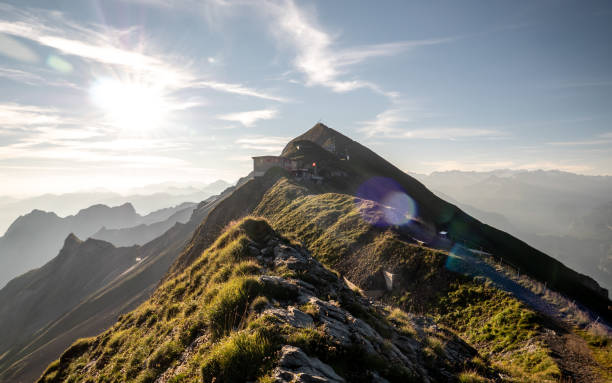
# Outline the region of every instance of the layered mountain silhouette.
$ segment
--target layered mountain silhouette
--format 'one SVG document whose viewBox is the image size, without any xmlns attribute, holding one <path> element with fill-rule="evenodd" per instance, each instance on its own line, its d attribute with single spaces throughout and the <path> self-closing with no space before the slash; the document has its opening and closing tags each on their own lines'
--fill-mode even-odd
<svg viewBox="0 0 612 383">
<path fill-rule="evenodd" d="M 193 231 L 213 207 L 225 196 L 232 191 L 233 186 L 220 195 L 211 197 L 197 205 L 186 223 L 177 222 L 160 236 L 140 246 L 122 247 L 117 248 L 110 243 L 96 239 L 80 240 L 73 234 L 68 235 L 60 254 L 43 266 L 12 280 L 0 292 L 0 304 L 3 308 L 0 312 L 0 382 L 33 381 L 53 358 L 78 337 L 94 335 L 111 325 L 121 313 L 131 310 L 148 297 L 188 241 Z M 164 215 L 171 213 L 170 209 L 165 211 Z"/>
<path fill-rule="evenodd" d="M 143 223 L 133 227 L 117 229 L 112 229 L 102 228 L 90 237 L 93 238 L 107 241 L 117 246 L 129 246 L 135 244 L 142 245 L 152 240 L 162 234 L 173 226 L 176 222 L 184 223 L 188 221 L 196 204 L 190 203 L 184 203 L 172 209 L 164 209 L 164 216 L 168 213 L 173 212 L 170 216 L 164 219 L 157 221 L 152 219 L 151 215 L 155 214 L 156 217 L 163 218 L 160 215 L 161 211 L 152 213 L 143 218 L 143 221 L 152 223 Z"/>
<path fill-rule="evenodd" d="M 148 185 L 132 190 L 126 194 L 120 194 L 106 190 L 98 190 L 59 194 L 48 194 L 18 199 L 4 196 L 0 196 L 0 234 L 4 233 L 16 217 L 24 215 L 34 209 L 54 212 L 60 216 L 74 215 L 84 207 L 99 204 L 110 206 L 122 205 L 129 202 L 138 211 L 146 214 L 188 201 L 197 202 L 218 194 L 231 185 L 225 181 L 219 180 L 209 184 L 195 182 L 189 186 L 183 184 L 165 183 L 154 185 Z"/>
<path fill-rule="evenodd" d="M 69 233 L 73 233 L 79 238 L 85 239 L 95 234 L 99 239 L 106 239 L 119 245 L 141 244 L 156 237 L 179 221 L 185 221 L 191 212 L 185 209 L 193 209 L 193 204 L 161 209 L 144 216 L 139 215 L 129 202 L 112 208 L 105 205 L 95 205 L 81 210 L 75 215 L 60 218 L 56 213 L 37 210 L 16 219 L 11 225 L 4 236 L 0 237 L 0 261 L 2 265 L 0 272 L 0 286 L 4 286 L 9 280 L 27 271 L 41 266 L 55 256 L 61 248 L 63 241 Z M 131 228 L 135 226 L 139 226 L 128 231 L 135 236 L 130 239 L 117 230 Z"/>
<path fill-rule="evenodd" d="M 452 204 L 441 199 L 416 180 L 365 147 L 323 124 L 319 124 L 287 144 L 278 163 L 292 164 L 285 169 L 272 166 L 263 176 L 246 178 L 219 197 L 199 204 L 187 224 L 178 224 L 146 245 L 120 249 L 104 243 L 109 253 L 141 260 L 39 330 L 35 335 L 17 342 L 0 359 L 0 381 L 32 380 L 48 365 L 39 382 L 87 381 L 194 382 L 337 382 L 558 381 L 595 382 L 605 377 L 606 364 L 595 356 L 608 353 L 610 302 L 606 292 L 592 279 L 576 272 L 511 235 L 480 222 Z M 80 242 L 71 237 L 62 253 L 103 243 L 95 240 Z M 58 282 L 48 282 L 45 294 L 55 289 Z"/>
</svg>

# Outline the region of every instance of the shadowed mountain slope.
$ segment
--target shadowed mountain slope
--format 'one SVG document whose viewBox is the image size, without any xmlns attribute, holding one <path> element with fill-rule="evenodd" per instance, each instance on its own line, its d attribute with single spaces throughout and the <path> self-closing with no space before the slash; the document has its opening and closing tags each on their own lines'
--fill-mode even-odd
<svg viewBox="0 0 612 383">
<path fill-rule="evenodd" d="M 323 158 L 330 163 L 331 167 L 346 170 L 349 176 L 342 188 L 335 188 L 340 192 L 351 195 L 358 195 L 359 189 L 365 182 L 374 177 L 385 177 L 398 183 L 402 190 L 416 203 L 416 215 L 420 221 L 429 226 L 434 235 L 441 231 L 446 231 L 453 240 L 465 243 L 469 246 L 486 250 L 542 282 L 546 282 L 550 287 L 579 300 L 610 320 L 612 315 L 609 310 L 610 302 L 605 291 L 591 278 L 573 271 L 555 259 L 531 247 L 524 242 L 504 232 L 482 223 L 468 215 L 455 206 L 444 201 L 436 196 L 417 180 L 403 172 L 367 148 L 322 124 L 317 124 L 307 132 L 290 142 L 283 151 L 283 156 L 299 159 L 306 163 L 316 162 L 321 155 L 321 146 L 334 141 L 336 155 L 335 160 L 328 155 Z M 316 147 L 299 146 L 305 141 L 316 143 Z M 348 154 L 349 160 L 339 160 Z"/>
<path fill-rule="evenodd" d="M 459 171 L 437 172 L 427 175 L 414 175 L 439 196 L 454 203 L 475 218 L 515 236 L 537 249 L 555 258 L 574 270 L 590 276 L 606 289 L 612 289 L 612 212 L 611 205 L 612 176 L 588 176 L 556 171 L 522 171 L 499 170 L 488 172 L 463 172 Z"/>
<path fill-rule="evenodd" d="M 597 371 L 609 368 L 609 362 L 593 360 L 586 343 L 573 329 L 577 326 L 589 329 L 596 321 L 596 316 L 580 310 L 570 300 L 548 290 L 545 286 L 523 275 L 519 280 L 514 274 L 508 276 L 501 265 L 489 258 L 482 259 L 463 246 L 441 240 L 424 245 L 414 240 L 423 234 L 418 227 L 387 225 L 380 225 L 392 207 L 340 193 L 321 193 L 311 189 L 311 184 L 298 182 L 282 177 L 265 195 L 253 214 L 267 217 L 275 229 L 308 248 L 316 258 L 348 279 L 368 295 L 386 303 L 414 312 L 432 315 L 458 333 L 494 365 L 518 381 L 556 382 L 560 377 L 577 382 L 601 381 Z M 612 350 L 605 342 L 596 351 L 608 355 Z M 574 352 L 569 345 L 578 344 L 585 352 Z M 561 354 L 554 350 L 567 347 Z M 577 365 L 573 362 L 577 359 L 583 360 Z M 606 326 L 601 327 L 606 335 Z"/>
<path fill-rule="evenodd" d="M 0 240 L 0 288 L 4 286 L 9 280 L 29 270 L 40 267 L 53 258 L 61 248 L 63 241 L 69 233 L 73 233 L 79 238 L 86 239 L 104 227 L 108 230 L 128 228 L 138 225 L 145 224 L 149 225 L 162 221 L 168 221 L 165 223 L 137 229 L 132 232 L 139 235 L 131 240 L 120 232 L 104 233 L 110 237 L 114 235 L 120 245 L 130 246 L 136 244 L 142 244 L 160 235 L 177 221 L 189 219 L 189 212 L 185 212 L 173 222 L 171 216 L 184 209 L 195 204 L 185 205 L 162 209 L 143 216 L 137 214 L 130 202 L 120 206 L 110 207 L 103 205 L 94 205 L 80 211 L 75 215 L 60 217 L 54 213 L 37 210 L 16 219 Z"/>
<path fill-rule="evenodd" d="M 307 132 L 291 141 L 282 152 L 283 156 L 297 160 L 305 166 L 316 163 L 322 175 L 329 174 L 324 183 L 311 187 L 317 192 L 335 192 L 358 197 L 370 180 L 374 180 L 373 192 L 366 191 L 366 197 L 375 199 L 389 187 L 408 196 L 415 206 L 413 222 L 418 222 L 421 237 L 426 242 L 435 240 L 441 231 L 446 232 L 450 240 L 489 252 L 539 281 L 546 282 L 549 287 L 576 299 L 610 320 L 612 316 L 608 308 L 610 304 L 606 290 L 601 288 L 592 278 L 575 272 L 558 261 L 531 247 L 524 242 L 504 232 L 482 223 L 468 215 L 455 206 L 439 198 L 418 181 L 403 172 L 367 148 L 322 124 L 317 124 Z M 188 248 L 178 259 L 171 272 L 180 271 L 198 257 L 205 248 L 211 244 L 224 226 L 229 222 L 251 212 L 260 201 L 268 188 L 285 173 L 280 169 L 273 168 L 264 176 L 253 179 L 222 202 L 199 227 L 195 235 L 201 239 L 196 247 Z M 324 149 L 320 145 L 328 145 L 331 141 L 334 145 L 334 153 Z M 336 171 L 344 172 L 347 176 L 332 176 Z"/>
<path fill-rule="evenodd" d="M 136 258 L 140 254 L 138 248 L 117 248 L 106 242 L 90 239 L 84 242 L 80 241 L 73 233 L 66 238 L 63 248 L 55 258 L 39 269 L 34 270 L 14 279 L 0 291 L 0 354 L 4 354 L 13 345 L 24 339 L 29 339 L 52 320 L 58 317 L 79 303 L 83 298 L 104 286 L 130 267 L 137 263 Z"/>
<path fill-rule="evenodd" d="M 142 245 L 152 240 L 162 234 L 173 226 L 176 222 L 186 223 L 190 218 L 192 212 L 196 204 L 190 203 L 181 204 L 182 210 L 173 209 L 174 212 L 168 217 L 160 221 L 152 220 L 154 221 L 147 220 L 149 224 L 144 223 L 137 226 L 127 228 L 115 229 L 102 228 L 90 237 L 93 238 L 107 241 L 117 246 L 130 246 L 135 244 Z"/>
<path fill-rule="evenodd" d="M 148 297 L 189 240 L 194 230 L 216 204 L 220 197 L 212 197 L 196 206 L 187 224 L 177 223 L 162 235 L 142 246 L 116 248 L 109 243 L 91 239 L 81 243 L 73 236 L 67 237 L 65 247 L 59 255 L 41 269 L 33 270 L 10 282 L 0 293 L 6 308 L 0 316 L 0 334 L 8 336 L 0 340 L 3 349 L 0 353 L 0 382 L 31 381 L 38 377 L 46 365 L 55 358 L 78 337 L 91 336 L 103 331 L 116 321 L 117 316 L 134 308 Z M 27 324 L 29 332 L 12 332 L 18 326 L 19 321 Z M 56 266 L 63 272 L 57 274 L 51 272 Z M 29 280 L 34 285 L 36 289 L 28 289 Z M 90 281 L 85 288 L 79 288 L 85 281 Z M 30 314 L 39 315 L 36 319 L 31 318 Z M 40 306 L 47 307 L 47 311 L 41 310 Z M 230 187 L 224 194 L 232 193 Z M 31 305 L 37 312 L 30 310 Z"/>
<path fill-rule="evenodd" d="M 60 249 L 63 241 L 69 233 L 73 233 L 80 238 L 87 238 L 103 226 L 110 227 L 128 227 L 138 223 L 139 216 L 130 203 L 115 207 L 109 207 L 102 205 L 95 205 L 80 211 L 76 215 L 62 218 L 53 213 L 35 210 L 28 214 L 17 218 L 9 228 L 4 236 L 0 238 L 0 261 L 2 265 L 0 269 L 0 287 L 2 287 L 12 278 L 27 271 L 41 266 L 55 256 Z"/>
</svg>

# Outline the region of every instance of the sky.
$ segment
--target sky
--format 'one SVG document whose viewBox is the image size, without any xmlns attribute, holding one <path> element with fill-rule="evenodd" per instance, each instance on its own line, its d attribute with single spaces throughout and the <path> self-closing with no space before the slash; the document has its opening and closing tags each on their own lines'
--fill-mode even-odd
<svg viewBox="0 0 612 383">
<path fill-rule="evenodd" d="M 287 142 L 320 121 L 371 148 L 405 171 L 423 173 L 448 170 L 553 169 L 593 175 L 612 175 L 612 3 L 608 1 L 362 1 L 88 0 L 72 1 L 18 0 L 0 2 L 0 195 L 15 197 L 101 188 L 118 191 L 161 182 L 201 183 L 222 179 L 234 181 L 252 170 L 251 156 L 279 153 Z"/>
</svg>

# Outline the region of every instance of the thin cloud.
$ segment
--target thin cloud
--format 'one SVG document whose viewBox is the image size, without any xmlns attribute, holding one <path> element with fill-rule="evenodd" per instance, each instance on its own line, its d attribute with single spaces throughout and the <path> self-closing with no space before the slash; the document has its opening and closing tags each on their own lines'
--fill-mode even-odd
<svg viewBox="0 0 612 383">
<path fill-rule="evenodd" d="M 54 108 L 13 103 L 0 103 L 0 127 L 7 128 L 16 128 L 47 125 L 52 125 L 65 124 L 74 122 L 73 118 L 68 118 L 61 116 L 58 110 Z"/>
<path fill-rule="evenodd" d="M 392 107 L 380 113 L 372 120 L 359 122 L 363 127 L 357 130 L 362 133 L 368 138 L 377 138 L 414 139 L 443 140 L 456 140 L 470 138 L 501 138 L 507 136 L 507 133 L 492 129 L 472 127 L 442 126 L 431 126 L 427 128 L 412 129 L 408 126 L 432 115 L 416 103 L 404 101 L 398 101 L 393 103 Z"/>
<path fill-rule="evenodd" d="M 0 33 L 0 54 L 7 56 L 20 61 L 32 63 L 38 61 L 39 59 L 38 55 L 35 52 L 25 45 L 14 39 L 4 34 Z"/>
<path fill-rule="evenodd" d="M 262 99 L 280 102 L 289 102 L 289 100 L 285 98 L 273 95 L 254 89 L 246 87 L 240 84 L 218 82 L 212 81 L 196 81 L 191 84 L 192 87 L 197 88 L 207 88 L 223 92 L 246 96 L 249 96 Z"/>
<path fill-rule="evenodd" d="M 557 146 L 589 146 L 608 145 L 612 144 L 612 131 L 607 133 L 600 134 L 593 138 L 585 140 L 563 141 L 549 142 L 548 145 Z"/>
<path fill-rule="evenodd" d="M 115 129 L 105 126 L 89 126 L 87 116 L 75 115 L 66 115 L 54 108 L 12 103 L 0 103 L 0 136 L 9 134 L 11 143 L 0 145 L 0 161 L 11 164 L 17 161 L 69 161 L 90 166 L 112 163 L 124 167 L 186 166 L 190 164 L 177 156 L 191 148 L 191 143 L 174 137 L 153 138 L 143 137 L 126 137 L 119 135 Z"/>
<path fill-rule="evenodd" d="M 72 56 L 102 64 L 120 66 L 126 69 L 155 76 L 156 80 L 172 86 L 178 86 L 190 80 L 192 76 L 186 71 L 181 68 L 169 64 L 169 60 L 157 57 L 126 48 L 121 48 L 120 37 L 130 31 L 115 30 L 107 27 L 103 31 L 97 26 L 82 26 L 65 19 L 61 13 L 51 13 L 47 15 L 35 10 L 17 10 L 13 7 L 4 4 L 1 8 L 6 15 L 12 16 L 12 20 L 0 20 L 0 32 L 30 40 L 40 45 L 56 49 L 66 55 Z"/>
<path fill-rule="evenodd" d="M 361 122 L 360 124 L 365 127 L 358 129 L 358 130 L 370 138 L 376 136 L 389 136 L 396 135 L 402 131 L 397 126 L 401 124 L 405 124 L 415 122 L 418 115 L 422 115 L 422 108 L 414 104 L 406 104 L 402 106 L 395 105 L 391 108 L 384 111 L 376 115 L 375 119 Z"/>
<path fill-rule="evenodd" d="M 274 109 L 265 109 L 261 110 L 257 110 L 241 112 L 219 115 L 215 117 L 218 119 L 233 122 L 237 122 L 241 123 L 244 127 L 251 127 L 255 125 L 259 120 L 266 120 L 276 118 L 278 115 L 278 111 Z"/>
<path fill-rule="evenodd" d="M 360 46 L 348 49 L 338 51 L 332 59 L 338 67 L 341 67 L 358 64 L 368 59 L 378 57 L 393 56 L 418 47 L 443 44 L 453 42 L 457 38 L 442 38 L 438 39 L 432 39 L 405 41 Z"/>
<path fill-rule="evenodd" d="M 126 78 L 137 78 L 144 83 L 148 82 L 167 88 L 167 92 L 189 89 L 208 88 L 224 92 L 287 103 L 286 99 L 238 84 L 231 84 L 208 80 L 203 80 L 201 75 L 192 71 L 185 62 L 185 57 L 172 57 L 153 52 L 146 51 L 145 47 L 151 49 L 149 42 L 142 41 L 138 47 L 126 46 L 122 43 L 127 35 L 137 32 L 136 29 L 121 30 L 93 24 L 81 25 L 65 18 L 61 12 L 46 12 L 32 8 L 18 9 L 7 4 L 0 4 L 0 33 L 15 36 L 32 41 L 40 45 L 58 50 L 62 54 L 123 71 Z M 33 82 L 33 77 L 14 72 L 5 72 L 0 75 Z"/>
<path fill-rule="evenodd" d="M 17 161 L 37 160 L 54 161 L 70 161 L 97 166 L 104 163 L 111 163 L 129 167 L 145 167 L 167 165 L 183 166 L 188 165 L 186 161 L 175 156 L 162 154 L 184 149 L 188 144 L 159 139 L 149 139 L 145 138 L 131 139 L 115 138 L 106 136 L 97 129 L 65 129 L 41 128 L 12 144 L 0 146 L 0 160 Z"/>
<path fill-rule="evenodd" d="M 566 82 L 551 86 L 550 88 L 557 89 L 585 88 L 588 87 L 608 87 L 612 86 L 612 80 L 606 80 L 587 81 L 577 82 Z"/>
<path fill-rule="evenodd" d="M 236 142 L 241 148 L 250 150 L 261 151 L 271 153 L 280 153 L 286 145 L 291 139 L 290 137 L 286 137 L 272 136 L 269 137 L 265 136 L 249 136 L 238 139 Z"/>
<path fill-rule="evenodd" d="M 10 68 L 0 67 L 0 78 L 4 78 L 13 81 L 33 86 L 45 86 L 64 87 L 78 89 L 82 89 L 75 84 L 65 80 L 53 80 L 31 72 L 27 72 L 22 70 Z"/>
<path fill-rule="evenodd" d="M 346 92 L 362 88 L 369 88 L 376 92 L 383 93 L 377 85 L 370 82 L 358 79 L 349 80 L 344 78 L 347 74 L 347 68 L 372 58 L 396 55 L 417 47 L 447 43 L 456 39 L 450 38 L 395 42 L 361 46 L 345 49 L 338 49 L 336 38 L 325 31 L 318 25 L 314 17 L 308 14 L 301 9 L 291 0 L 279 2 L 266 2 L 263 9 L 274 17 L 275 21 L 274 33 L 278 40 L 293 47 L 297 54 L 293 62 L 296 69 L 305 74 L 307 86 L 319 85 L 328 87 L 337 92 Z"/>
<path fill-rule="evenodd" d="M 587 173 L 593 169 L 589 165 L 564 164 L 556 162 L 546 161 L 520 163 L 513 161 L 506 160 L 498 161 L 464 161 L 447 160 L 443 161 L 420 162 L 433 171 L 467 171 L 484 172 L 503 169 L 531 171 L 540 170 L 558 170 L 581 174 Z"/>
<path fill-rule="evenodd" d="M 477 172 L 490 171 L 500 169 L 508 169 L 514 166 L 516 164 L 511 161 L 467 161 L 446 160 L 442 161 L 424 161 L 420 163 L 435 171 L 451 171 L 455 170 L 466 171 L 479 171 Z"/>
<path fill-rule="evenodd" d="M 468 138 L 500 138 L 506 135 L 496 130 L 476 128 L 456 127 L 432 127 L 425 129 L 419 129 L 399 131 L 398 138 L 415 139 L 446 140 L 456 140 Z"/>
</svg>

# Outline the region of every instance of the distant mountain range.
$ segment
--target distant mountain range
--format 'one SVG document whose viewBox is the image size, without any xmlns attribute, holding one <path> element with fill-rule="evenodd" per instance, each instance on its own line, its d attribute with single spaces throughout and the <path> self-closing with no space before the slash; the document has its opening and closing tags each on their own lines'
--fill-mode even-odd
<svg viewBox="0 0 612 383">
<path fill-rule="evenodd" d="M 108 242 L 91 238 L 83 241 L 73 234 L 67 236 L 58 255 L 41 267 L 30 271 L 11 280 L 0 292 L 0 382 L 32 381 L 40 374 L 44 366 L 73 341 L 80 336 L 89 336 L 105 329 L 115 321 L 118 315 L 132 309 L 149 296 L 186 244 L 197 226 L 220 201 L 225 196 L 233 191 L 231 186 L 219 195 L 210 197 L 196 205 L 183 204 L 171 209 L 166 208 L 140 218 L 141 222 L 166 218 L 161 222 L 121 229 L 100 231 L 96 235 L 108 235 L 119 241 L 127 240 L 131 234 L 142 240 L 142 233 L 150 234 L 143 226 L 149 227 L 167 223 L 189 210 L 189 217 L 185 223 L 176 221 L 172 226 L 141 246 L 117 247 Z"/>
<path fill-rule="evenodd" d="M 93 236 L 123 245 L 141 244 L 158 236 L 177 222 L 185 222 L 185 215 L 190 215 L 195 204 L 182 204 L 172 208 L 166 208 L 141 217 L 129 202 L 112 208 L 105 205 L 96 205 L 80 210 L 77 214 L 61 218 L 55 213 L 37 210 L 16 219 L 0 239 L 0 287 L 4 286 L 9 280 L 29 270 L 40 267 L 55 256 L 59 251 L 66 236 L 71 233 L 83 239 Z M 124 233 L 129 233 L 129 237 Z"/>
<path fill-rule="evenodd" d="M 53 211 L 59 216 L 73 215 L 85 207 L 97 204 L 112 206 L 120 205 L 129 202 L 139 213 L 144 215 L 154 211 L 185 202 L 196 202 L 204 200 L 209 197 L 220 193 L 231 185 L 227 181 L 219 180 L 209 184 L 199 184 L 195 182 L 189 185 L 174 183 L 165 183 L 140 187 L 130 190 L 129 193 L 121 194 L 103 190 L 58 194 L 47 194 L 21 199 L 17 199 L 13 197 L 0 196 L 0 234 L 2 234 L 17 217 L 24 215 L 36 209 L 46 211 Z"/>
<path fill-rule="evenodd" d="M 151 213 L 143 218 L 140 225 L 127 228 L 108 229 L 103 227 L 91 236 L 91 238 L 103 240 L 111 243 L 116 246 L 120 246 L 143 245 L 148 242 L 159 236 L 169 229 L 177 223 L 186 223 L 190 218 L 194 208 L 198 205 L 194 203 L 187 202 L 170 209 L 165 209 Z M 162 220 L 160 214 L 162 212 L 166 214 L 172 213 L 170 216 Z M 152 221 L 152 215 L 157 219 Z"/>
<path fill-rule="evenodd" d="M 581 272 L 590 275 L 606 288 L 612 290 L 612 176 L 588 176 L 558 171 L 524 171 L 498 170 L 489 172 L 463 172 L 459 171 L 437 172 L 428 175 L 412 174 L 440 196 L 456 204 L 470 214 L 486 223 L 508 232 Z"/>
</svg>

